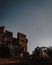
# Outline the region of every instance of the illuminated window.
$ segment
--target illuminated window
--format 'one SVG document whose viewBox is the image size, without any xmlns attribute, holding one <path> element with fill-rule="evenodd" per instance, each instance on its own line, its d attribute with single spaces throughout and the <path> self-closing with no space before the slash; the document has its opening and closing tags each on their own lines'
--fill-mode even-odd
<svg viewBox="0 0 52 65">
<path fill-rule="evenodd" d="M 23 57 L 23 53 L 19 54 L 22 56 L 20 57 Z"/>
<path fill-rule="evenodd" d="M 1 45 L 3 43 L 1 42 L 0 42 Z"/>
</svg>

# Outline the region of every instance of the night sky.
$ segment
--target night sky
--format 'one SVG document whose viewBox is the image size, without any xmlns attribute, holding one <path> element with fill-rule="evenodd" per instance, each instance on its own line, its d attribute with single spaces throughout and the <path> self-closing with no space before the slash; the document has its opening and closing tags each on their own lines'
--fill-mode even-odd
<svg viewBox="0 0 52 65">
<path fill-rule="evenodd" d="M 35 47 L 36 48 L 37 46 L 41 46 L 39 47 L 44 46 L 52 46 L 52 0 L 0 0 L 0 26 L 3 26 L 4 25 L 7 29 L 8 30 L 12 32 L 13 32 L 13 36 L 16 37 L 17 37 L 17 32 L 20 32 L 27 35 L 28 41 L 28 50 L 31 54 Z"/>
</svg>

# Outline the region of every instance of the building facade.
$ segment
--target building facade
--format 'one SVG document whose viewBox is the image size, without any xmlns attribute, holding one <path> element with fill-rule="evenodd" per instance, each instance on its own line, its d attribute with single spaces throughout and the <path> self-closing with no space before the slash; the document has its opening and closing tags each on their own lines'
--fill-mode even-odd
<svg viewBox="0 0 52 65">
<path fill-rule="evenodd" d="M 1 27 L 0 28 L 0 57 L 18 57 L 19 58 L 25 56 L 24 54 L 27 53 L 27 45 L 28 39 L 26 39 L 26 35 L 25 35 L 21 33 L 17 33 L 17 38 L 15 38 L 13 37 L 13 33 L 9 31 L 8 32 L 4 26 L 3 26 Z"/>
</svg>

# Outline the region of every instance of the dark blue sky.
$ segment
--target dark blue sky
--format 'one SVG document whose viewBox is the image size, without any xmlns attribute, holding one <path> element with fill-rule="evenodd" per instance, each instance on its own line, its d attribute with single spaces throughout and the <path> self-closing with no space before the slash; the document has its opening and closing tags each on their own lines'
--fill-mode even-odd
<svg viewBox="0 0 52 65">
<path fill-rule="evenodd" d="M 11 31 L 12 33 L 13 31 L 14 37 L 17 37 L 17 32 L 20 32 L 26 34 L 29 41 L 28 44 L 28 51 L 31 53 L 34 49 L 35 47 L 40 46 L 52 46 L 52 0 L 0 0 L 0 26 L 4 26 L 2 25 L 6 26 L 7 30 Z"/>
</svg>

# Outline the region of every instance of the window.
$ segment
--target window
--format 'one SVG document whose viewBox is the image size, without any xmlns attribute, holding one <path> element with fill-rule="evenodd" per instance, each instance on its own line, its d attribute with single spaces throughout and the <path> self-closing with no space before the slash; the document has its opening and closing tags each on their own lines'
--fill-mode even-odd
<svg viewBox="0 0 52 65">
<path fill-rule="evenodd" d="M 23 53 L 21 53 L 20 56 L 23 57 Z"/>
</svg>

